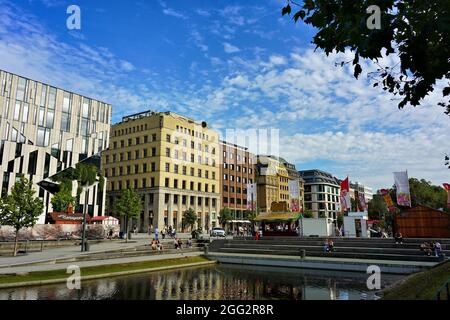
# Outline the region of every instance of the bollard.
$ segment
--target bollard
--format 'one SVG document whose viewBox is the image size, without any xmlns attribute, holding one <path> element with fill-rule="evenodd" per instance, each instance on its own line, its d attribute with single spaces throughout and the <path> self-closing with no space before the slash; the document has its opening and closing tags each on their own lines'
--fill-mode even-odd
<svg viewBox="0 0 450 320">
<path fill-rule="evenodd" d="M 204 254 L 207 255 L 209 254 L 209 246 L 205 244 L 204 247 Z"/>
<path fill-rule="evenodd" d="M 28 244 L 29 240 L 26 240 L 25 245 L 25 250 L 24 250 L 26 254 L 28 251 Z"/>
<path fill-rule="evenodd" d="M 302 249 L 300 251 L 300 255 L 301 259 L 305 259 L 306 255 L 306 250 Z"/>
<path fill-rule="evenodd" d="M 39 251 L 43 252 L 44 242 L 44 241 L 42 238 L 41 245 L 41 250 Z"/>
</svg>

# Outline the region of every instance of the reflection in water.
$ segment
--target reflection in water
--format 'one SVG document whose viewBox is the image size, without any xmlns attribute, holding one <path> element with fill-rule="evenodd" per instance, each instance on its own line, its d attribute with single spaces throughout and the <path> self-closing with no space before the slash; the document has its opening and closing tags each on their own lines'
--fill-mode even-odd
<svg viewBox="0 0 450 320">
<path fill-rule="evenodd" d="M 25 288 L 0 290 L 0 300 L 35 300 L 39 299 L 54 300 L 253 300 L 272 299 L 295 300 L 332 300 L 341 299 L 345 300 L 374 299 L 373 292 L 367 291 L 366 282 L 368 275 L 361 273 L 315 270 L 302 270 L 287 268 L 280 268 L 230 265 L 221 265 L 216 267 L 183 269 L 179 270 L 95 280 L 83 282 L 81 290 L 68 290 L 65 284 Z M 403 276 L 385 275 L 381 277 L 383 287 L 399 280 Z"/>
</svg>

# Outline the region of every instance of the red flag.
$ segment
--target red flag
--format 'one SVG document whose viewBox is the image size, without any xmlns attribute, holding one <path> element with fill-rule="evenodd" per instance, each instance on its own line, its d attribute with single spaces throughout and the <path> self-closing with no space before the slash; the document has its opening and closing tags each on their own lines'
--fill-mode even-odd
<svg viewBox="0 0 450 320">
<path fill-rule="evenodd" d="M 341 182 L 341 189 L 340 200 L 343 211 L 346 211 L 351 210 L 351 203 L 349 189 L 349 178 L 347 177 L 346 179 Z"/>
<path fill-rule="evenodd" d="M 447 202 L 449 210 L 450 208 L 450 184 L 446 183 L 444 183 L 444 187 L 447 191 L 448 197 Z"/>
</svg>

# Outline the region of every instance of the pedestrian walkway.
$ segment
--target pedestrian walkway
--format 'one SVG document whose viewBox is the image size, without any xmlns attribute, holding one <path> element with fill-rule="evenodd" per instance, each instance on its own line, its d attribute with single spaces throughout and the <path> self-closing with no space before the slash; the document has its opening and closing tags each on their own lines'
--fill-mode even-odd
<svg viewBox="0 0 450 320">
<path fill-rule="evenodd" d="M 81 268 L 120 264 L 151 261 L 156 261 L 169 259 L 173 259 L 198 256 L 202 254 L 201 252 L 187 252 L 185 253 L 181 252 L 179 253 L 165 254 L 161 254 L 145 256 L 113 259 L 99 260 L 87 261 L 67 262 L 49 265 L 38 265 L 24 266 L 6 267 L 0 268 L 0 274 L 20 274 L 32 272 L 46 271 L 57 270 L 65 270 L 69 266 L 75 265 Z"/>
<path fill-rule="evenodd" d="M 107 252 L 128 249 L 149 244 L 151 238 L 146 234 L 140 234 L 135 236 L 127 243 L 124 239 L 107 241 L 91 245 L 89 252 L 81 252 L 81 246 L 77 245 L 75 246 L 61 247 L 45 250 L 41 252 L 31 252 L 25 255 L 14 257 L 0 257 L 0 268 L 33 263 L 37 263 L 50 261 L 61 258 L 68 258 L 95 253 Z"/>
</svg>

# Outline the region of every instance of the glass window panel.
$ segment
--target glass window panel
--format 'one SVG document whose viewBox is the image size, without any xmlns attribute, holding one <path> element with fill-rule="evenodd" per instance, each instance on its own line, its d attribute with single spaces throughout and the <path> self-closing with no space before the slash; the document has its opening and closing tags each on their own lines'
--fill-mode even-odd
<svg viewBox="0 0 450 320">
<path fill-rule="evenodd" d="M 63 113 L 62 112 L 61 121 L 61 130 L 67 132 L 71 131 L 70 130 L 70 118 L 69 114 Z"/>
<path fill-rule="evenodd" d="M 24 101 L 25 97 L 26 81 L 27 80 L 23 78 L 19 78 L 18 85 L 17 83 L 16 99 L 22 101 Z"/>
<path fill-rule="evenodd" d="M 56 89 L 51 87 L 49 91 L 49 95 L 48 108 L 51 109 L 55 109 L 56 101 Z"/>
<path fill-rule="evenodd" d="M 44 128 L 38 128 L 37 141 L 36 145 L 37 144 L 39 146 L 44 146 L 45 130 Z"/>
<path fill-rule="evenodd" d="M 14 111 L 14 115 L 13 119 L 17 121 L 19 121 L 20 117 L 20 115 L 21 103 L 18 101 L 17 100 L 15 106 Z"/>
<path fill-rule="evenodd" d="M 46 125 L 46 127 L 52 129 L 54 124 L 54 113 L 55 115 L 54 111 L 50 110 L 49 110 L 47 114 Z"/>
<path fill-rule="evenodd" d="M 81 135 L 86 136 L 87 136 L 89 132 L 88 133 L 89 127 L 89 121 L 85 119 L 83 119 L 81 123 Z"/>
<path fill-rule="evenodd" d="M 11 141 L 15 142 L 17 141 L 18 133 L 17 129 L 13 128 L 12 127 L 12 132 Z"/>
<path fill-rule="evenodd" d="M 71 94 L 66 92 L 64 92 L 63 105 L 62 111 L 68 113 L 72 112 L 71 111 Z"/>
<path fill-rule="evenodd" d="M 25 103 L 24 105 L 22 117 L 22 122 L 28 122 L 29 110 L 29 105 Z"/>
<path fill-rule="evenodd" d="M 45 109 L 44 107 L 40 107 L 39 112 L 39 120 L 38 125 L 40 126 L 44 126 Z"/>
<path fill-rule="evenodd" d="M 74 140 L 72 139 L 70 139 L 66 141 L 66 151 L 73 152 L 73 144 Z"/>
<path fill-rule="evenodd" d="M 82 113 L 82 117 L 87 118 L 89 118 L 89 101 L 85 101 L 83 102 Z"/>
<path fill-rule="evenodd" d="M 45 86 L 44 84 L 41 89 L 41 95 L 40 106 L 45 106 L 46 104 L 47 88 L 46 84 Z"/>
</svg>

